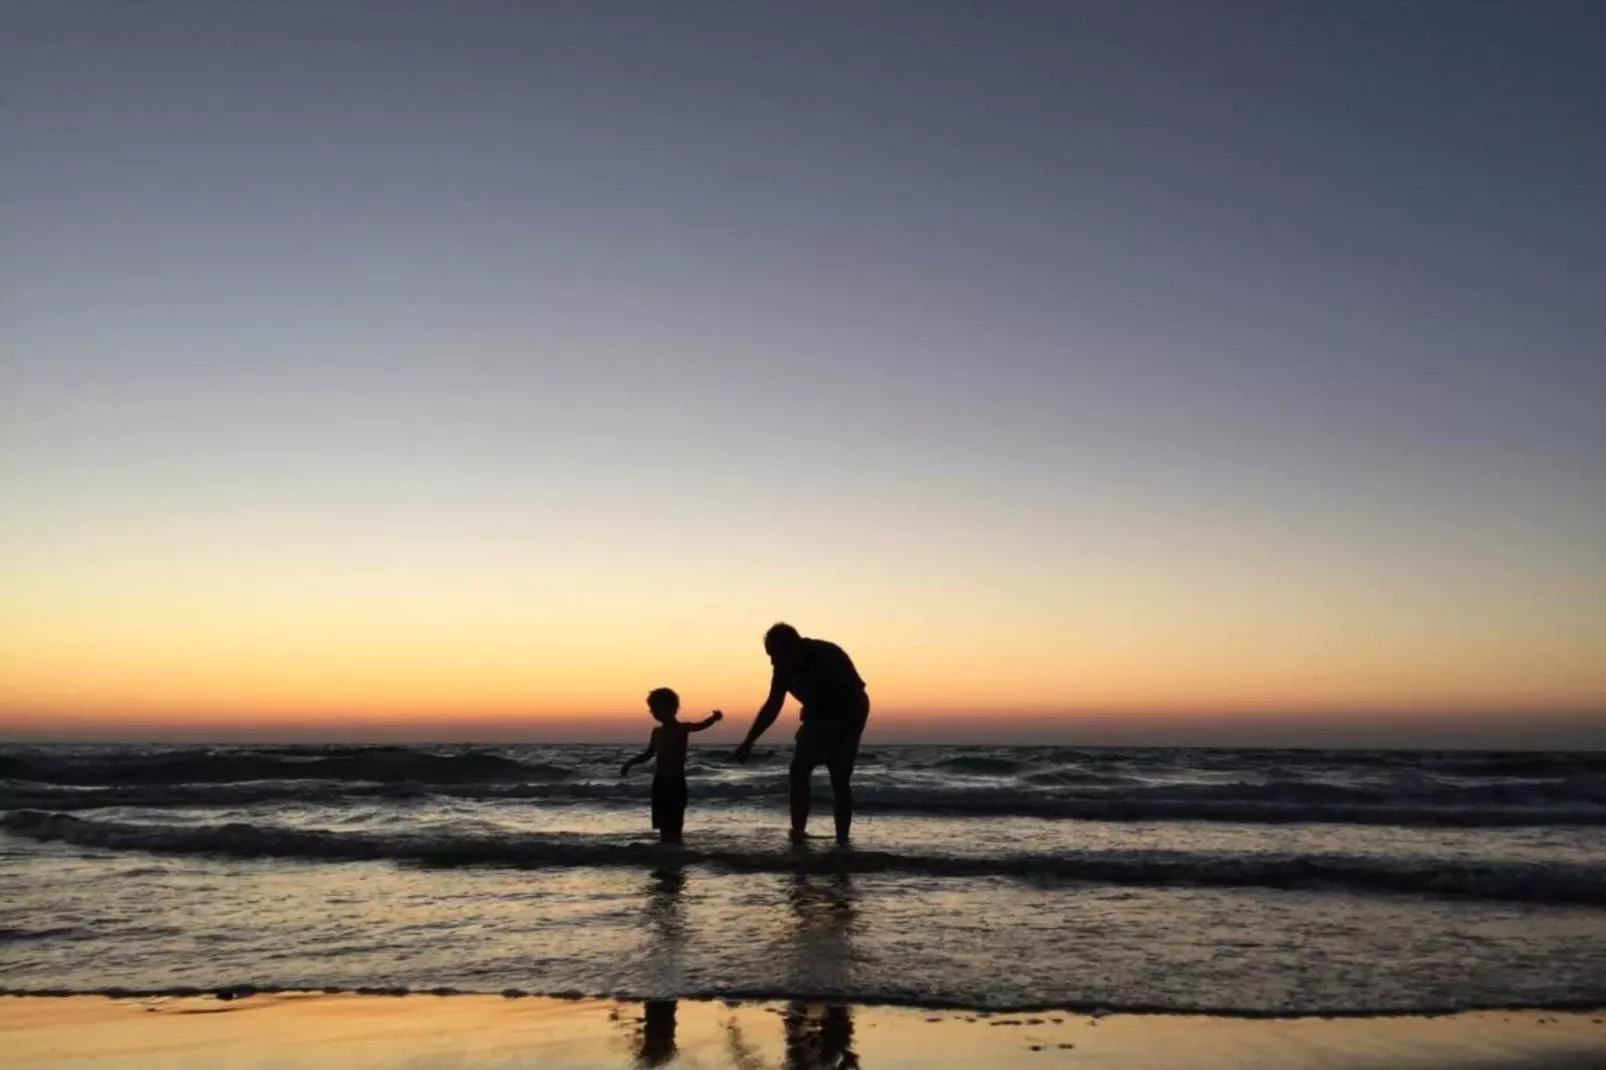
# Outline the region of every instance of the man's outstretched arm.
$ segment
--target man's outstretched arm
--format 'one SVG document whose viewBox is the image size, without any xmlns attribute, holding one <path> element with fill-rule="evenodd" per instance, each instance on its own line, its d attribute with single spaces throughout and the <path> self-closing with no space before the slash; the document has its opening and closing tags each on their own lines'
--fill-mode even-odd
<svg viewBox="0 0 1606 1070">
<path fill-rule="evenodd" d="M 753 724 L 743 742 L 733 754 L 739 760 L 745 760 L 751 752 L 753 745 L 773 724 L 780 712 L 786 696 L 786 687 L 783 679 L 776 677 L 772 682 L 770 694 L 756 715 Z"/>
</svg>

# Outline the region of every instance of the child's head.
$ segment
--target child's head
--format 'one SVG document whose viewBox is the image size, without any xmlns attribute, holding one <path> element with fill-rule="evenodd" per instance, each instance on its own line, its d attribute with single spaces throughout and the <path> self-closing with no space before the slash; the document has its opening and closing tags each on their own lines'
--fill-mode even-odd
<svg viewBox="0 0 1606 1070">
<path fill-rule="evenodd" d="M 652 716 L 659 721 L 664 722 L 673 719 L 678 711 L 679 703 L 679 698 L 675 691 L 668 688 L 657 688 L 649 693 L 647 697 L 647 703 Z"/>
</svg>

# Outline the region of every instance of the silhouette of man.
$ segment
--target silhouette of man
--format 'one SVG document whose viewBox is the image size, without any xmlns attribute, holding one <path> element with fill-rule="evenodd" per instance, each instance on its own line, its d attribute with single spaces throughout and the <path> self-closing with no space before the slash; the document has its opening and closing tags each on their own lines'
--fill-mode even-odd
<svg viewBox="0 0 1606 1070">
<path fill-rule="evenodd" d="M 770 691 L 743 743 L 735 750 L 736 759 L 746 761 L 755 743 L 777 719 L 788 692 L 801 702 L 800 722 L 790 772 L 791 837 L 795 842 L 804 840 L 810 808 L 810 782 L 813 769 L 824 763 L 830 775 L 837 842 L 845 846 L 849 840 L 853 811 L 851 779 L 862 734 L 869 714 L 869 700 L 865 684 L 847 654 L 834 643 L 803 637 L 789 624 L 777 623 L 767 631 L 763 641 L 773 667 Z"/>
</svg>

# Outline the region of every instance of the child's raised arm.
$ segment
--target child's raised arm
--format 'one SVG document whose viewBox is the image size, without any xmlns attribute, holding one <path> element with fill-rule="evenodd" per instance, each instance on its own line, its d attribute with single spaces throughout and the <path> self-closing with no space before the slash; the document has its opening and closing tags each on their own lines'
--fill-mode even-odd
<svg viewBox="0 0 1606 1070">
<path fill-rule="evenodd" d="M 709 717 L 701 721 L 693 723 L 689 723 L 687 726 L 688 731 L 695 732 L 705 730 L 723 719 L 723 712 L 715 709 Z"/>
<path fill-rule="evenodd" d="M 635 765 L 646 762 L 656 754 L 660 730 L 654 728 L 646 749 L 642 754 L 630 759 L 624 763 L 620 773 L 621 777 L 626 776 Z"/>
</svg>

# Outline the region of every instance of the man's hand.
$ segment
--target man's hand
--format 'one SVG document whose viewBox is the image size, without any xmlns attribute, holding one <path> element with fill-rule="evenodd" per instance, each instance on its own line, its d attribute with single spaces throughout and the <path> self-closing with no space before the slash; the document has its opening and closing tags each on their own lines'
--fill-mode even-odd
<svg viewBox="0 0 1606 1070">
<path fill-rule="evenodd" d="M 723 721 L 724 717 L 723 712 L 719 710 L 713 710 L 711 716 L 711 720 L 715 722 Z"/>
<path fill-rule="evenodd" d="M 635 763 L 627 761 L 621 769 L 620 774 L 621 777 L 627 777 Z"/>
<path fill-rule="evenodd" d="M 743 762 L 747 761 L 753 749 L 753 741 L 745 741 L 733 751 L 733 757 L 736 761 Z"/>
</svg>

